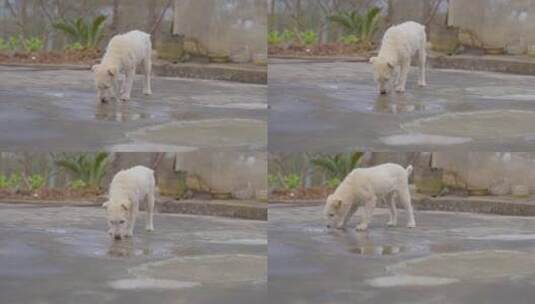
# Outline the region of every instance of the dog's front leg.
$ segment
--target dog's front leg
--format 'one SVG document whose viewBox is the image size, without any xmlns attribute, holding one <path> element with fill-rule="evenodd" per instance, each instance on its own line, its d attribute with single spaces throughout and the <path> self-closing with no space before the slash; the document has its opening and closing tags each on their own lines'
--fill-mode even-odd
<svg viewBox="0 0 535 304">
<path fill-rule="evenodd" d="M 400 73 L 400 79 L 396 89 L 397 92 L 401 93 L 405 92 L 406 87 L 406 83 L 410 67 L 410 59 L 408 60 L 404 60 L 401 62 Z"/>
<path fill-rule="evenodd" d="M 359 231 L 363 231 L 367 229 L 371 221 L 371 218 L 373 214 L 373 212 L 375 208 L 377 199 L 376 196 L 373 196 L 366 200 L 364 207 L 364 211 L 361 223 L 355 228 Z"/>
<path fill-rule="evenodd" d="M 136 217 L 136 213 L 135 206 L 132 206 L 131 210 L 129 210 L 129 215 L 128 213 L 129 219 L 127 229 L 127 235 L 128 237 L 132 237 L 133 236 L 133 232 L 135 225 Z"/>
<path fill-rule="evenodd" d="M 126 69 L 125 74 L 125 78 L 120 99 L 123 101 L 127 101 L 130 100 L 131 95 L 131 91 L 132 89 L 135 76 L 135 67 L 130 69 Z"/>
</svg>

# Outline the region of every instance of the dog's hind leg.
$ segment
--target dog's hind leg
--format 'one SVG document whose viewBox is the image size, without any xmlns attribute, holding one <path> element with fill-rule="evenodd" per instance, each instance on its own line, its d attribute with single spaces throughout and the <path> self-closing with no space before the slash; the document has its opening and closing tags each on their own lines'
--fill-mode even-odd
<svg viewBox="0 0 535 304">
<path fill-rule="evenodd" d="M 397 192 L 392 192 L 387 198 L 390 209 L 390 219 L 386 226 L 388 226 L 392 227 L 397 225 L 397 210 L 396 206 Z"/>
<path fill-rule="evenodd" d="M 412 206 L 410 193 L 408 189 L 403 189 L 399 191 L 399 197 L 401 202 L 404 206 L 406 210 L 408 218 L 407 225 L 407 227 L 412 228 L 416 227 L 413 208 Z"/>
<path fill-rule="evenodd" d="M 144 86 L 143 93 L 146 95 L 150 95 L 152 94 L 151 83 L 151 72 L 152 68 L 151 55 L 151 51 L 148 51 L 148 56 L 147 54 L 143 61 L 144 63 L 144 73 L 145 71 Z"/>
<path fill-rule="evenodd" d="M 146 220 L 145 229 L 148 231 L 154 231 L 153 220 L 154 205 L 155 203 L 154 190 L 147 195 L 147 201 Z"/>
</svg>

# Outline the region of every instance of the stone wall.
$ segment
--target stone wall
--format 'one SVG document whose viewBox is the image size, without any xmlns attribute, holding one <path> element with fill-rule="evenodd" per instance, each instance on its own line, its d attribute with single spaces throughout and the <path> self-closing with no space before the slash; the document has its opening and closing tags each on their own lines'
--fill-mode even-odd
<svg viewBox="0 0 535 304">
<path fill-rule="evenodd" d="M 174 34 L 183 35 L 185 39 L 196 42 L 201 48 L 206 50 L 210 56 L 219 58 L 227 57 L 234 62 L 265 62 L 267 57 L 267 43 L 266 39 L 267 27 L 267 4 L 265 0 L 175 0 L 175 14 L 173 30 Z"/>
<path fill-rule="evenodd" d="M 535 5 L 535 0 L 472 0 L 468 1 L 464 0 L 450 0 L 449 8 L 448 25 L 458 27 L 462 30 L 460 37 L 462 43 L 488 49 L 496 49 L 497 52 L 504 50 L 510 53 L 525 53 L 529 45 L 535 44 Z"/>
</svg>

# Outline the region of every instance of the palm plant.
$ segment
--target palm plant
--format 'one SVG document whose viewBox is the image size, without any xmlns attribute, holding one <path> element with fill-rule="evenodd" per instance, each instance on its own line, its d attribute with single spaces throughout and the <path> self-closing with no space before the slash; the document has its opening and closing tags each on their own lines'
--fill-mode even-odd
<svg viewBox="0 0 535 304">
<path fill-rule="evenodd" d="M 364 14 L 359 14 L 356 10 L 348 12 L 342 12 L 328 17 L 329 20 L 342 26 L 345 30 L 347 35 L 355 35 L 358 39 L 358 41 L 365 43 L 370 46 L 371 40 L 378 28 L 378 26 L 381 9 L 377 7 L 373 7 Z"/>
<path fill-rule="evenodd" d="M 336 179 L 341 181 L 355 168 L 359 165 L 360 160 L 364 153 L 360 152 L 354 152 L 349 154 L 324 155 L 311 160 L 311 162 L 314 166 L 318 168 L 326 174 L 329 179 Z"/>
<path fill-rule="evenodd" d="M 81 17 L 73 21 L 59 22 L 53 24 L 54 28 L 59 30 L 70 36 L 74 43 L 79 43 L 86 48 L 96 48 L 98 44 L 101 40 L 103 36 L 102 33 L 107 16 L 103 15 L 100 15 L 91 20 L 87 22 Z"/>
<path fill-rule="evenodd" d="M 100 152 L 93 156 L 90 156 L 86 154 L 82 154 L 77 157 L 71 157 L 56 161 L 56 164 L 70 172 L 73 176 L 75 180 L 81 181 L 91 188 L 99 189 L 108 164 L 108 153 L 104 152 Z"/>
</svg>

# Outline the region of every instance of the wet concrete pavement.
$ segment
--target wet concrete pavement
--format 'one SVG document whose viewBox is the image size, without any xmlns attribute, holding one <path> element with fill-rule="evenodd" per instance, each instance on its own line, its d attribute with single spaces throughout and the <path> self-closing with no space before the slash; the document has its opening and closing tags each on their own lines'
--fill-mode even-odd
<svg viewBox="0 0 535 304">
<path fill-rule="evenodd" d="M 93 77 L 91 71 L 55 70 L 42 70 L 1 66 L 0 74 L 0 149 L 4 151 L 36 149 L 51 151 L 84 151 L 104 149 L 118 151 L 190 150 L 199 149 L 262 150 L 266 147 L 266 123 L 267 117 L 266 86 L 218 81 L 157 77 L 153 77 L 153 96 L 147 97 L 142 94 L 142 75 L 136 78 L 131 100 L 126 103 L 116 103 L 102 104 L 96 101 Z"/>
<path fill-rule="evenodd" d="M 410 71 L 406 94 L 391 93 L 385 96 L 379 96 L 372 76 L 371 65 L 366 63 L 332 62 L 315 62 L 291 60 L 270 60 L 268 97 L 271 108 L 269 116 L 269 150 L 279 152 L 318 151 L 335 152 L 364 149 L 394 151 L 434 150 L 459 149 L 505 151 L 530 149 L 535 141 L 535 77 L 485 72 L 478 72 L 428 69 L 428 86 L 420 89 L 416 83 L 418 74 L 415 67 Z"/>
<path fill-rule="evenodd" d="M 91 207 L 39 207 L 27 205 L 10 205 L 0 204 L 0 292 L 2 303 L 221 303 L 267 303 L 267 289 L 266 285 L 267 257 L 266 222 L 239 220 L 212 217 L 156 214 L 154 219 L 155 233 L 144 232 L 144 217 L 138 219 L 133 239 L 124 241 L 112 241 L 105 232 L 104 209 Z"/>
<path fill-rule="evenodd" d="M 269 285 L 271 303 L 382 303 L 446 303 L 450 304 L 473 303 L 533 303 L 535 278 L 535 218 L 437 212 L 416 212 L 417 229 L 405 229 L 405 213 L 400 214 L 400 226 L 386 229 L 387 215 L 386 209 L 378 209 L 368 232 L 355 232 L 354 228 L 358 222 L 358 216 L 353 217 L 346 231 L 327 230 L 321 220 L 321 207 L 269 208 L 268 242 Z"/>
</svg>

